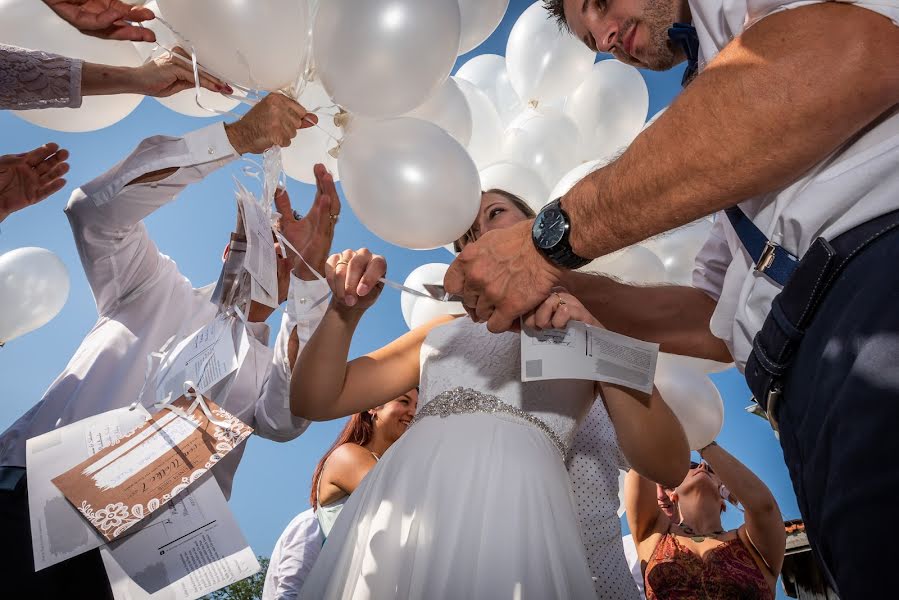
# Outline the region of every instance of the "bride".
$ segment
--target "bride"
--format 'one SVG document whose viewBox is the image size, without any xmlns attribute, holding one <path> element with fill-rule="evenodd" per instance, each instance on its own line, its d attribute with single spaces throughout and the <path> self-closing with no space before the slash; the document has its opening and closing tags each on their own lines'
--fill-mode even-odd
<svg viewBox="0 0 899 600">
<path fill-rule="evenodd" d="M 439 599 L 535 599 L 596 597 L 578 529 L 564 456 L 574 433 L 599 393 L 614 424 L 622 450 L 635 470 L 664 485 L 678 485 L 687 471 L 689 453 L 682 427 L 655 390 L 651 396 L 616 386 L 572 379 L 521 383 L 519 334 L 495 334 L 468 318 L 443 318 L 410 332 L 378 350 L 347 363 L 351 341 L 362 316 L 380 295 L 379 279 L 387 272 L 385 259 L 364 249 L 331 256 L 326 274 L 334 296 L 326 314 L 297 361 L 292 379 L 290 400 L 292 413 L 311 420 L 335 419 L 376 407 L 420 384 L 420 409 L 408 431 L 386 454 L 350 497 L 299 597 L 311 599 L 416 598 Z M 527 206 L 503 191 L 484 192 L 477 220 L 461 244 L 528 218 Z M 537 322 L 562 328 L 571 319 L 602 326 L 574 297 L 559 288 L 537 310 Z"/>
</svg>

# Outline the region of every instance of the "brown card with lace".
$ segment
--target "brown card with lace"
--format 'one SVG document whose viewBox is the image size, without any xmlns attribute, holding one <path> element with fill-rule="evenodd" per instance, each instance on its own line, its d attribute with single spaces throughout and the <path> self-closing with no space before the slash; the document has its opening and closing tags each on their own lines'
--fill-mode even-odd
<svg viewBox="0 0 899 600">
<path fill-rule="evenodd" d="M 206 398 L 194 403 L 183 396 L 172 403 L 176 410 L 162 409 L 143 424 L 124 436 L 117 443 L 98 452 L 72 469 L 53 479 L 53 483 L 106 540 L 112 541 L 178 496 L 232 450 L 247 439 L 253 429 Z"/>
</svg>

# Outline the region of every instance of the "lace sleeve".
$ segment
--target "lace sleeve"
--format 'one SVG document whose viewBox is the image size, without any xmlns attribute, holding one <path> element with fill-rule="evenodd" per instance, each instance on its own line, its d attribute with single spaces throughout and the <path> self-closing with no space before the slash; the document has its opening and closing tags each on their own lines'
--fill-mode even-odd
<svg viewBox="0 0 899 600">
<path fill-rule="evenodd" d="M 17 110 L 64 107 L 75 108 L 81 106 L 81 79 L 82 61 L 48 53 L 0 44 L 0 109 L 10 109 Z"/>
</svg>

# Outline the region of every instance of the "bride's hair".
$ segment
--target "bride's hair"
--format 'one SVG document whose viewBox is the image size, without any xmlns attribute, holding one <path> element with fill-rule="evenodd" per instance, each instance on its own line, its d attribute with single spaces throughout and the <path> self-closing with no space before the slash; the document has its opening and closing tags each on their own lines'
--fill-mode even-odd
<svg viewBox="0 0 899 600">
<path fill-rule="evenodd" d="M 533 218 L 537 215 L 532 208 L 520 197 L 512 193 L 502 189 L 496 188 L 492 188 L 481 193 L 493 193 L 498 194 L 504 197 L 512 203 L 528 218 Z M 454 248 L 457 253 L 461 252 L 465 245 L 476 240 L 473 229 L 474 225 L 460 238 L 454 242 Z"/>
<path fill-rule="evenodd" d="M 366 411 L 352 415 L 334 443 L 318 463 L 313 476 L 310 495 L 310 503 L 314 510 L 317 506 L 319 482 L 326 462 L 330 455 L 340 446 L 347 443 L 351 443 L 361 446 L 368 444 L 373 435 L 373 418 L 370 412 Z"/>
</svg>

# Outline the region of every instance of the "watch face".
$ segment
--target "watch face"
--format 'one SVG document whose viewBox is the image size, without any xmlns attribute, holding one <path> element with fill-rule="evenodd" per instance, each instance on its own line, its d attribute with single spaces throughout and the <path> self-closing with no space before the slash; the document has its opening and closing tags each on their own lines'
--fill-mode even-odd
<svg viewBox="0 0 899 600">
<path fill-rule="evenodd" d="M 534 223 L 533 230 L 533 237 L 538 247 L 547 250 L 551 249 L 557 245 L 562 239 L 566 231 L 566 221 L 561 211 L 554 208 L 549 208 L 540 213 Z"/>
</svg>

